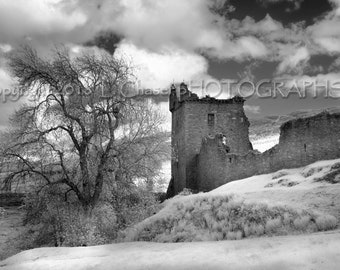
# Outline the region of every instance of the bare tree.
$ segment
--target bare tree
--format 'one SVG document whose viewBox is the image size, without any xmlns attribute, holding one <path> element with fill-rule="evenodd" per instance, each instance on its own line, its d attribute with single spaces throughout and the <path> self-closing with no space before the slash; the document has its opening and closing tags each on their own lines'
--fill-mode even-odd
<svg viewBox="0 0 340 270">
<path fill-rule="evenodd" d="M 7 177 L 5 183 L 28 176 L 41 191 L 45 187 L 57 185 L 62 187 L 66 199 L 72 194 L 81 204 L 85 211 L 91 210 L 100 200 L 105 183 L 111 184 L 117 181 L 127 181 L 131 183 L 137 179 L 151 180 L 157 173 L 161 159 L 169 152 L 164 148 L 166 137 L 160 130 L 162 119 L 160 114 L 152 110 L 147 102 L 124 97 L 121 93 L 122 86 L 133 76 L 132 67 L 122 60 L 105 53 L 97 54 L 85 53 L 76 57 L 71 57 L 66 49 L 58 49 L 53 52 L 53 57 L 44 59 L 31 47 L 25 46 L 10 57 L 9 64 L 13 74 L 17 78 L 19 87 L 33 100 L 15 113 L 11 120 L 11 128 L 7 135 L 6 145 L 2 147 L 3 160 L 16 166 Z"/>
</svg>

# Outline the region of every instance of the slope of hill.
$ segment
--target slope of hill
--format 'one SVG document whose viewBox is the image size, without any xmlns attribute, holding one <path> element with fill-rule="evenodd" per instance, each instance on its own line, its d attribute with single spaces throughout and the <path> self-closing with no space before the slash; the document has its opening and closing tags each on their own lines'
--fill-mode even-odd
<svg viewBox="0 0 340 270">
<path fill-rule="evenodd" d="M 166 202 L 164 208 L 157 214 L 145 220 L 127 232 L 125 240 L 132 241 L 180 242 L 185 241 L 220 240 L 226 239 L 230 240 L 251 237 L 294 234 L 334 229 L 340 216 L 340 159 L 326 161 L 321 161 L 302 168 L 282 170 L 269 174 L 256 176 L 228 183 L 210 192 L 187 196 L 178 196 Z"/>
<path fill-rule="evenodd" d="M 197 234 L 202 234 L 198 227 L 217 232 L 227 226 L 236 233 L 229 235 L 229 239 L 238 239 L 238 231 L 241 225 L 259 224 L 248 228 L 250 233 L 253 229 L 252 238 L 232 241 L 206 241 L 186 243 L 159 243 L 133 242 L 91 247 L 63 248 L 43 248 L 26 251 L 0 262 L 0 270 L 24 269 L 28 270 L 53 269 L 67 270 L 78 269 L 91 269 L 95 270 L 110 269 L 222 269 L 227 270 L 250 269 L 336 269 L 340 263 L 340 231 L 323 232 L 336 227 L 338 222 L 332 215 L 338 216 L 340 212 L 340 159 L 336 160 L 322 161 L 298 169 L 282 170 L 272 174 L 255 176 L 227 184 L 205 194 L 178 196 L 165 202 L 164 207 L 159 213 L 137 225 L 133 230 L 129 231 L 129 237 L 142 237 L 153 232 L 160 234 L 165 232 L 171 235 L 184 235 L 185 228 L 192 229 L 195 225 Z M 210 222 L 213 213 L 224 224 L 221 228 Z M 294 235 L 274 236 L 277 232 L 281 234 L 294 233 Z M 199 240 L 219 240 L 215 238 L 203 238 Z M 199 203 L 199 208 L 195 208 L 195 203 Z M 208 233 L 204 236 L 217 236 Z M 322 231 L 313 234 L 317 230 Z M 311 234 L 299 234 L 303 232 Z"/>
</svg>

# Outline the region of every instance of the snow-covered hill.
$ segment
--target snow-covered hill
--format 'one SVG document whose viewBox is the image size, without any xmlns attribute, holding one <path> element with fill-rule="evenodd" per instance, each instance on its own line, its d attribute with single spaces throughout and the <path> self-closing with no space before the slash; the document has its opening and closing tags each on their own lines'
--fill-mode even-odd
<svg viewBox="0 0 340 270">
<path fill-rule="evenodd" d="M 210 192 L 213 195 L 231 193 L 237 194 L 247 201 L 264 202 L 270 204 L 280 204 L 292 206 L 296 209 L 301 208 L 330 214 L 336 217 L 340 221 L 340 159 L 333 160 L 319 161 L 304 167 L 293 169 L 281 170 L 277 172 L 265 175 L 259 175 L 228 183 Z"/>
<path fill-rule="evenodd" d="M 256 176 L 228 183 L 208 193 L 185 196 L 177 196 L 165 202 L 165 206 L 160 212 L 128 230 L 125 239 L 129 241 L 177 242 L 236 239 L 254 237 L 304 233 L 332 229 L 337 225 L 337 220 L 340 220 L 340 159 L 325 161 L 320 161 L 302 168 L 282 170 L 274 173 Z"/>
<path fill-rule="evenodd" d="M 337 220 L 333 216 L 340 218 L 340 159 L 336 160 L 320 161 L 305 167 L 280 171 L 270 174 L 256 176 L 226 184 L 208 193 L 176 197 L 165 202 L 164 207 L 160 212 L 139 224 L 135 229 L 138 236 L 148 225 L 149 232 L 171 224 L 177 225 L 167 228 L 170 234 L 179 228 L 178 223 L 188 227 L 190 223 L 184 225 L 183 220 L 193 221 L 192 225 L 205 226 L 203 220 L 209 221 L 209 213 L 215 212 L 221 221 L 226 220 L 225 226 L 233 225 L 237 218 L 243 218 L 234 229 L 245 224 L 266 222 L 264 228 L 258 235 L 250 235 L 252 238 L 230 241 L 206 241 L 186 243 L 167 243 L 131 242 L 92 247 L 64 248 L 43 248 L 26 251 L 0 262 L 0 270 L 25 269 L 29 270 L 52 269 L 64 270 L 85 269 L 101 270 L 106 269 L 207 269 L 323 269 L 336 270 L 340 264 L 340 231 L 322 231 L 331 228 Z M 293 235 L 272 236 L 281 225 L 289 230 L 279 230 L 279 234 L 293 233 Z M 184 213 L 183 219 L 171 223 L 180 213 Z M 191 217 L 186 215 L 187 211 L 182 209 L 191 209 Z M 218 227 L 210 226 L 211 230 L 219 231 Z M 229 239 L 238 239 L 236 233 Z M 255 232 L 259 232 L 259 227 L 254 226 Z M 195 203 L 199 203 L 199 207 L 195 209 Z M 316 227 L 320 232 L 314 232 Z"/>
</svg>

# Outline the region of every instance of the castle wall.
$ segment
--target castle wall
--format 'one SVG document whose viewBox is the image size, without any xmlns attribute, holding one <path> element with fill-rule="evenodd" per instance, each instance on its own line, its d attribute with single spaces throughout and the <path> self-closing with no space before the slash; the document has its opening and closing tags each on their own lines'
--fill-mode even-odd
<svg viewBox="0 0 340 270">
<path fill-rule="evenodd" d="M 180 107 L 175 111 L 173 112 L 172 119 L 172 126 L 171 147 L 172 151 L 171 160 L 172 182 L 172 191 L 170 191 L 170 194 L 176 194 L 182 190 L 187 186 L 185 181 L 186 177 L 186 161 L 185 138 L 185 118 L 183 117 L 184 113 L 184 107 Z M 175 181 L 178 179 L 183 179 L 183 181 Z"/>
<path fill-rule="evenodd" d="M 243 110 L 243 103 L 233 103 L 229 104 L 210 102 L 205 103 L 199 102 L 188 102 L 184 104 L 185 133 L 185 146 L 186 178 L 186 187 L 194 190 L 198 190 L 197 181 L 197 156 L 201 150 L 202 138 L 210 135 L 219 134 L 223 134 L 225 137 L 225 143 L 228 147 L 230 152 L 242 154 L 246 153 L 253 148 L 252 147 L 249 141 L 248 130 L 249 124 Z M 214 124 L 208 124 L 208 114 L 214 114 Z"/>
<path fill-rule="evenodd" d="M 186 188 L 198 191 L 197 178 L 197 157 L 200 151 L 203 137 L 219 134 L 223 134 L 225 147 L 231 153 L 244 154 L 253 149 L 248 134 L 249 122 L 243 110 L 244 99 L 237 97 L 225 100 L 218 100 L 213 98 L 207 97 L 200 99 L 188 90 L 185 84 L 181 84 L 179 93 L 174 85 L 172 85 L 169 103 L 169 108 L 172 113 L 172 160 L 171 164 L 172 172 L 172 176 L 167 193 L 169 197 L 174 195 Z"/>
<path fill-rule="evenodd" d="M 307 165 L 318 160 L 332 159 L 340 157 L 340 114 L 333 114 L 323 113 L 313 117 L 302 119 L 292 120 L 282 125 L 280 135 L 279 144 L 270 149 L 262 154 L 251 151 L 244 155 L 226 153 L 221 142 L 222 137 L 218 135 L 214 138 L 207 138 L 203 139 L 201 151 L 198 157 L 197 176 L 197 182 L 198 190 L 203 191 L 208 191 L 231 181 L 248 177 L 255 175 L 273 172 L 281 169 L 299 167 Z"/>
</svg>

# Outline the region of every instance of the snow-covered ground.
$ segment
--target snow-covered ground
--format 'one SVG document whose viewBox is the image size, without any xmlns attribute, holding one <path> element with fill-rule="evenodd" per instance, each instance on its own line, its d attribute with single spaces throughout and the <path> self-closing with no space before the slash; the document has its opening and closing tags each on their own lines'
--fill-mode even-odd
<svg viewBox="0 0 340 270">
<path fill-rule="evenodd" d="M 143 242 L 125 243 L 91 247 L 65 248 L 44 248 L 27 251 L 14 256 L 0 263 L 0 270 L 93 270 L 117 270 L 121 269 L 132 270 L 138 269 L 159 270 L 175 269 L 198 270 L 219 270 L 242 270 L 266 270 L 313 269 L 332 270 L 339 269 L 340 261 L 340 233 L 334 231 L 327 233 L 321 233 L 310 235 L 290 236 L 229 241 L 180 243 L 168 243 L 164 244 Z"/>
<path fill-rule="evenodd" d="M 232 193 L 243 195 L 255 192 L 261 192 L 277 190 L 281 191 L 286 190 L 293 192 L 298 189 L 302 190 L 325 187 L 335 187 L 335 185 L 315 180 L 322 177 L 329 172 L 333 166 L 340 163 L 340 159 L 319 161 L 306 166 L 292 169 L 283 169 L 273 173 L 254 176 L 236 181 L 230 182 L 208 193 L 214 195 Z M 291 186 L 287 184 L 292 183 Z"/>
<path fill-rule="evenodd" d="M 331 269 L 339 269 L 340 261 L 340 231 L 330 231 L 311 234 L 255 238 L 230 241 L 221 241 L 182 243 L 165 243 L 133 242 L 91 247 L 65 248 L 44 248 L 31 250 L 20 253 L 0 263 L 0 270 L 25 269 L 29 270 L 50 269 L 72 270 L 77 269 L 97 270 L 106 269 L 163 269 L 230 269 L 234 270 L 241 269 Z M 289 205 L 295 208 L 305 208 L 336 216 L 340 220 L 340 175 L 332 175 L 334 182 L 325 181 L 331 172 L 337 172 L 340 168 L 340 159 L 327 161 L 320 161 L 305 167 L 279 171 L 271 174 L 255 176 L 226 184 L 208 193 L 181 197 L 178 196 L 164 204 L 166 209 L 175 200 L 190 200 L 191 196 L 204 196 L 211 197 L 233 193 L 246 201 L 265 202 L 269 204 L 278 204 Z"/>
<path fill-rule="evenodd" d="M 285 169 L 274 173 L 263 175 L 259 175 L 236 181 L 231 182 L 216 189 L 209 193 L 213 195 L 219 195 L 233 193 L 238 195 L 248 201 L 264 202 L 270 204 L 279 204 L 288 205 L 296 208 L 300 208 L 327 213 L 337 217 L 340 221 L 340 179 L 338 184 L 333 184 L 323 181 L 316 181 L 332 171 L 332 167 L 340 163 L 340 159 L 334 160 L 319 161 L 304 167 L 293 169 Z"/>
</svg>

